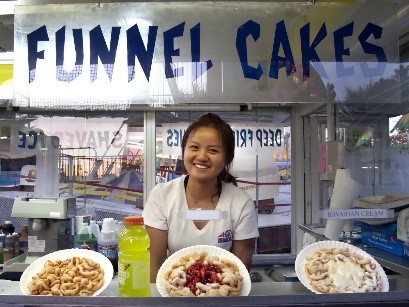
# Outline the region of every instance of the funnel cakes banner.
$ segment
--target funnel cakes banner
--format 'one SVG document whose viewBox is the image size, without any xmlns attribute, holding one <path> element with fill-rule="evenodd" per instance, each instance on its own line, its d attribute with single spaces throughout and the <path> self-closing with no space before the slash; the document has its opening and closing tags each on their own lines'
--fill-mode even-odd
<svg viewBox="0 0 409 307">
<path fill-rule="evenodd" d="M 353 78 L 353 84 L 363 85 L 386 76 L 395 69 L 399 61 L 396 26 L 396 9 L 394 5 L 343 3 L 324 4 L 252 2 L 160 2 L 144 3 L 73 4 L 30 6 L 15 6 L 15 79 L 14 104 L 21 107 L 96 109 L 128 108 L 132 104 L 147 104 L 153 106 L 193 102 L 197 103 L 288 102 L 328 101 L 328 97 L 335 98 L 326 85 L 331 82 L 335 96 L 345 89 L 346 80 Z"/>
</svg>

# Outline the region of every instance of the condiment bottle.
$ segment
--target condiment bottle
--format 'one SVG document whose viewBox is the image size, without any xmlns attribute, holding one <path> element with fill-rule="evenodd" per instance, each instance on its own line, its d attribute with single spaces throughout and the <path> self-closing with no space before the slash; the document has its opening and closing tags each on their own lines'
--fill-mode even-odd
<svg viewBox="0 0 409 307">
<path fill-rule="evenodd" d="M 27 225 L 23 225 L 21 229 L 21 234 L 19 238 L 19 252 L 20 254 L 27 253 L 28 251 L 28 227 Z"/>
<path fill-rule="evenodd" d="M 2 243 L 4 248 L 5 245 L 5 242 L 6 234 L 5 234 L 1 232 L 0 233 L 0 243 Z"/>
<path fill-rule="evenodd" d="M 5 221 L 5 223 L 1 226 L 2 230 L 3 233 L 7 235 L 7 234 L 11 234 L 15 231 L 15 227 L 13 225 L 11 221 Z"/>
<path fill-rule="evenodd" d="M 103 218 L 102 228 L 98 236 L 97 241 L 97 251 L 105 256 L 109 259 L 113 266 L 114 272 L 118 272 L 118 238 L 116 230 L 116 225 L 115 221 L 111 218 Z"/>
<path fill-rule="evenodd" d="M 3 263 L 5 263 L 10 260 L 13 259 L 14 255 L 14 249 L 11 247 L 7 247 L 7 246 L 3 248 Z M 11 235 L 10 236 L 11 238 Z"/>
<path fill-rule="evenodd" d="M 14 253 L 14 240 L 12 234 L 7 234 L 5 238 L 5 243 L 4 247 L 7 248 L 11 248 L 13 251 Z"/>
<path fill-rule="evenodd" d="M 12 234 L 13 244 L 13 256 L 16 257 L 20 254 L 19 243 L 19 234 L 17 232 L 13 232 Z"/>
<path fill-rule="evenodd" d="M 0 264 L 3 264 L 4 263 L 3 258 L 3 244 L 4 243 L 0 242 Z"/>
</svg>

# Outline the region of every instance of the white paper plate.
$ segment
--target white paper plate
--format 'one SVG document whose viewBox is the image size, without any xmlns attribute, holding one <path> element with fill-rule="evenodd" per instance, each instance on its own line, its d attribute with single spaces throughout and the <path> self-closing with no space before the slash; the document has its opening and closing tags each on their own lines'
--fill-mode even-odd
<svg viewBox="0 0 409 307">
<path fill-rule="evenodd" d="M 233 262 L 238 266 L 240 274 L 243 278 L 243 282 L 240 296 L 248 296 L 250 292 L 251 288 L 251 281 L 250 276 L 245 266 L 240 259 L 230 252 L 224 249 L 215 246 L 203 245 L 197 245 L 182 249 L 173 254 L 167 258 L 160 268 L 157 275 L 156 280 L 156 285 L 159 292 L 162 297 L 168 297 L 170 296 L 164 284 L 164 275 L 167 269 L 170 267 L 182 257 L 189 254 L 196 252 L 206 252 L 212 256 L 217 256 L 221 259 L 225 259 L 229 260 Z"/>
<path fill-rule="evenodd" d="M 299 253 L 296 258 L 295 263 L 295 268 L 296 274 L 301 283 L 307 288 L 313 292 L 318 294 L 322 294 L 322 293 L 314 289 L 311 284 L 310 280 L 306 274 L 304 269 L 306 262 L 307 256 L 312 255 L 316 251 L 322 248 L 349 248 L 349 251 L 370 259 L 372 263 L 376 264 L 376 270 L 380 275 L 382 283 L 382 287 L 380 292 L 389 292 L 389 283 L 386 274 L 381 266 L 372 256 L 361 249 L 353 245 L 344 242 L 336 241 L 320 241 L 308 245 L 303 248 Z"/>
<path fill-rule="evenodd" d="M 45 263 L 49 260 L 53 261 L 58 260 L 65 260 L 74 257 L 84 257 L 89 258 L 98 263 L 104 271 L 104 283 L 102 287 L 93 293 L 93 297 L 99 294 L 109 285 L 113 277 L 114 273 L 113 267 L 109 259 L 100 253 L 94 251 L 83 249 L 65 249 L 48 254 L 32 262 L 25 270 L 22 275 L 20 279 L 20 288 L 21 292 L 25 295 L 31 295 L 28 289 L 28 285 L 32 278 L 43 269 Z"/>
</svg>

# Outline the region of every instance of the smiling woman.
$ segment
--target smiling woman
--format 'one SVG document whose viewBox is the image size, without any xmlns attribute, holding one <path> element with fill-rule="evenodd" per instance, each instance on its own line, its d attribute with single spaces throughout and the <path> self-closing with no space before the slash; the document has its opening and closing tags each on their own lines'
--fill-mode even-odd
<svg viewBox="0 0 409 307">
<path fill-rule="evenodd" d="M 182 157 L 187 173 L 174 180 L 156 185 L 151 191 L 143 212 L 146 227 L 151 239 L 151 281 L 155 280 L 158 270 L 168 256 L 168 251 L 172 254 L 183 248 L 196 245 L 199 243 L 221 247 L 234 253 L 250 270 L 252 257 L 255 246 L 255 240 L 258 236 L 257 215 L 253 201 L 249 194 L 239 189 L 236 185 L 235 178 L 228 172 L 234 157 L 235 144 L 233 129 L 216 114 L 208 113 L 200 117 L 187 128 L 182 140 Z"/>
</svg>

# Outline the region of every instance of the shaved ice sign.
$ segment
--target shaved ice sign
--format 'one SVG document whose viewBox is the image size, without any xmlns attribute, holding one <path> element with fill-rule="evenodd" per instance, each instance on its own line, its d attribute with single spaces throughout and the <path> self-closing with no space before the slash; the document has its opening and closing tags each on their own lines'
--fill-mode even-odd
<svg viewBox="0 0 409 307">
<path fill-rule="evenodd" d="M 36 155 L 37 140 L 38 134 L 44 134 L 50 136 L 57 136 L 60 141 L 61 149 L 92 149 L 91 154 L 98 156 L 117 156 L 123 149 L 126 139 L 127 124 L 122 124 L 124 119 L 101 118 L 97 119 L 71 118 L 39 118 L 31 123 L 31 127 L 27 127 L 15 125 L 13 127 L 11 137 L 11 146 L 10 151 L 13 157 L 28 157 Z"/>
</svg>

